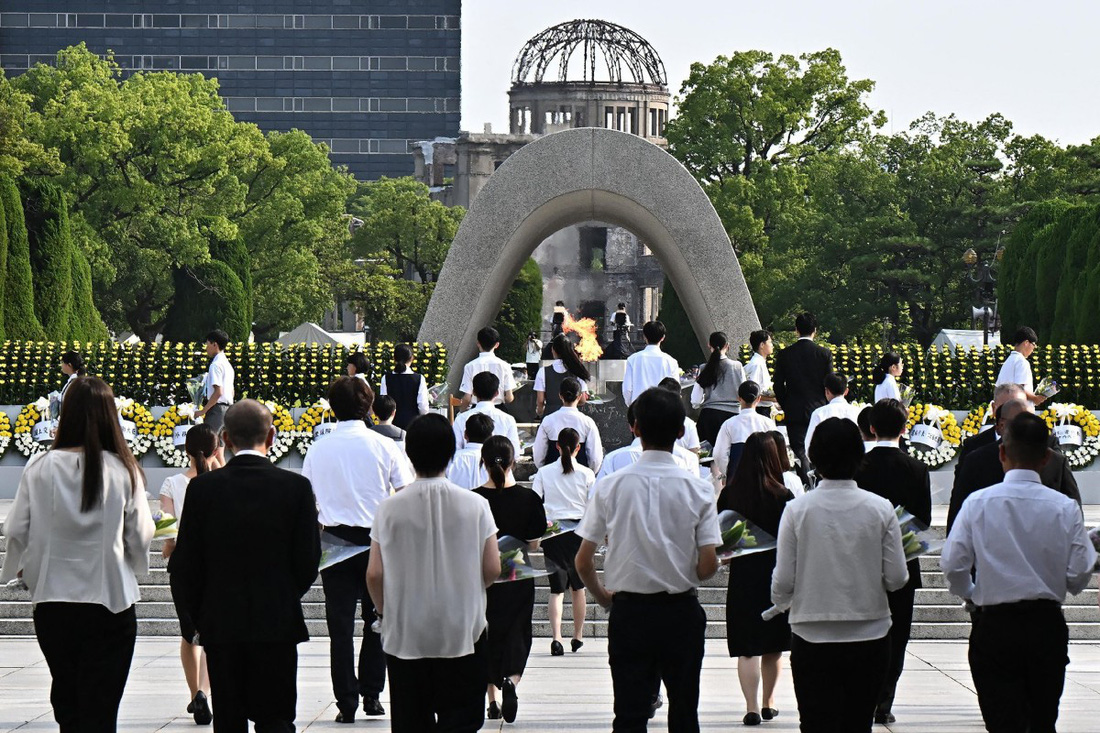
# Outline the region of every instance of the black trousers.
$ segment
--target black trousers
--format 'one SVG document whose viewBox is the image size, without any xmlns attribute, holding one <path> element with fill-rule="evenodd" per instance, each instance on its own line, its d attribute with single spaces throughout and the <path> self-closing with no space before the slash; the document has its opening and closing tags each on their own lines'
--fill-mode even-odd
<svg viewBox="0 0 1100 733">
<path fill-rule="evenodd" d="M 790 660 L 800 719 L 800 732 L 805 733 L 869 733 L 872 729 L 875 706 L 889 661 L 889 637 L 885 636 L 876 640 L 859 642 L 819 643 L 809 642 L 793 634 Z"/>
<path fill-rule="evenodd" d="M 809 486 L 808 476 L 809 460 L 807 454 L 808 446 L 805 446 L 805 439 L 809 423 L 801 424 L 783 422 L 786 427 L 789 447 L 799 461 L 796 471 L 805 485 Z"/>
<path fill-rule="evenodd" d="M 535 380 L 541 367 L 541 362 L 526 362 L 526 372 L 529 380 Z"/>
<path fill-rule="evenodd" d="M 204 646 L 211 685 L 213 712 L 213 728 L 216 733 L 247 733 L 249 720 L 254 721 L 256 733 L 293 733 L 296 707 L 297 644 L 289 642 L 267 643 L 212 644 Z"/>
<path fill-rule="evenodd" d="M 700 441 L 705 441 L 714 446 L 723 423 L 730 418 L 734 417 L 735 413 L 713 408 L 704 407 L 700 412 L 697 423 L 697 428 Z"/>
<path fill-rule="evenodd" d="M 50 671 L 52 679 L 50 698 L 56 720 L 62 733 L 113 733 L 116 729 L 118 709 L 127 680 L 134 651 L 137 630 L 136 615 L 133 606 L 115 615 L 99 604 L 44 602 L 34 607 L 33 618 L 37 639 Z"/>
<path fill-rule="evenodd" d="M 628 733 L 647 730 L 650 708 L 655 692 L 655 680 L 663 680 L 668 696 L 668 728 L 671 733 L 694 733 L 699 731 L 698 710 L 700 674 L 703 659 L 706 615 L 694 594 L 669 595 L 665 594 L 645 595 L 618 593 L 614 598 L 608 625 L 608 653 L 614 693 L 614 733 Z"/>
<path fill-rule="evenodd" d="M 486 638 L 484 634 L 477 643 L 473 654 L 457 658 L 427 658 L 408 660 L 386 655 L 390 686 L 391 733 L 470 733 L 480 730 L 484 722 L 486 693 L 488 684 Z"/>
<path fill-rule="evenodd" d="M 909 642 L 914 612 L 914 605 L 916 586 L 915 578 L 919 578 L 919 561 L 909 562 L 910 581 L 900 590 L 887 593 L 891 613 L 892 625 L 888 634 L 890 651 L 889 664 L 880 691 L 876 711 L 886 713 L 891 712 L 899 679 L 902 674 L 907 646 Z"/>
<path fill-rule="evenodd" d="M 1032 601 L 1018 604 L 987 607 L 974 614 L 969 649 L 969 660 L 983 718 L 990 733 L 1054 733 L 1068 660 L 1068 631 L 1060 605 L 1051 601 Z"/>
<path fill-rule="evenodd" d="M 333 689 L 338 709 L 347 716 L 354 716 L 359 706 L 360 696 L 377 698 L 384 688 L 386 671 L 386 659 L 382 648 L 380 635 L 371 631 L 370 627 L 376 619 L 374 607 L 366 587 L 366 571 L 369 559 L 369 550 L 322 571 L 321 578 L 325 596 L 326 621 L 330 639 L 330 666 Z M 354 626 L 357 609 L 365 625 L 356 668 Z M 338 534 L 339 529 L 346 535 L 347 528 L 327 528 L 329 532 L 358 544 L 369 544 L 369 536 L 349 537 Z"/>
</svg>

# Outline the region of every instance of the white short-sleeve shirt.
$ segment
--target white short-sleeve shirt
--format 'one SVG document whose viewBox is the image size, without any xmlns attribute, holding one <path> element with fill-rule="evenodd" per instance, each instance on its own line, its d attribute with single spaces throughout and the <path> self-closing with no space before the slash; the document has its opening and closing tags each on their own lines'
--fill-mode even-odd
<svg viewBox="0 0 1100 733">
<path fill-rule="evenodd" d="M 183 510 L 187 486 L 189 485 L 190 479 L 184 472 L 167 477 L 161 487 L 159 493 L 160 497 L 166 497 L 172 501 L 174 510 L 173 514 L 177 520 L 176 528 L 181 527 Z"/>
<path fill-rule="evenodd" d="M 996 381 L 996 385 L 1007 384 L 1013 384 L 1022 385 L 1026 392 L 1034 392 L 1034 384 L 1032 370 L 1029 362 L 1020 352 L 1013 350 L 1006 359 L 1001 368 Z"/>
<path fill-rule="evenodd" d="M 883 381 L 875 387 L 874 394 L 875 402 L 889 398 L 895 399 L 901 401 L 901 394 L 899 386 L 895 377 L 891 374 L 886 374 Z"/>
<path fill-rule="evenodd" d="M 744 367 L 745 380 L 752 381 L 759 385 L 762 393 L 772 390 L 772 380 L 768 371 L 767 366 L 766 358 L 758 353 L 754 353 Z"/>
<path fill-rule="evenodd" d="M 473 489 L 484 485 L 488 480 L 488 472 L 482 464 L 481 454 L 483 445 L 479 443 L 467 443 L 465 448 L 457 451 L 447 469 L 446 476 L 450 482 L 464 489 Z"/>
<path fill-rule="evenodd" d="M 546 378 L 544 369 L 539 369 L 534 381 L 533 390 L 536 392 L 546 392 L 546 387 L 545 383 Z M 568 371 L 561 359 L 555 359 L 550 366 L 559 374 L 566 374 Z M 586 392 L 588 388 L 586 381 L 574 376 L 580 384 L 580 394 Z"/>
<path fill-rule="evenodd" d="M 535 465 L 540 466 L 544 463 L 549 451 L 549 441 L 556 441 L 561 430 L 567 427 L 578 431 L 580 442 L 584 444 L 589 467 L 598 472 L 603 461 L 603 449 L 599 429 L 594 421 L 575 407 L 564 406 L 542 420 L 536 435 L 532 452 Z"/>
<path fill-rule="evenodd" d="M 511 365 L 496 356 L 494 352 L 481 352 L 476 358 L 467 363 L 464 367 L 460 390 L 464 394 L 473 396 L 473 389 L 472 380 L 477 374 L 487 371 L 494 373 L 500 381 L 499 394 L 493 402 L 500 405 L 503 401 L 503 393 L 516 390 L 515 381 Z M 471 398 L 476 402 L 476 397 Z"/>
<path fill-rule="evenodd" d="M 403 659 L 454 658 L 473 654 L 474 644 L 486 627 L 486 596 L 482 572 L 482 560 L 486 541 L 497 533 L 489 503 L 478 494 L 459 488 L 442 477 L 417 480 L 379 505 L 371 533 L 372 543 L 383 559 L 384 616 L 382 622 L 382 645 L 386 653 Z"/>
<path fill-rule="evenodd" d="M 588 499 L 589 491 L 596 481 L 595 474 L 588 468 L 574 461 L 574 470 L 566 475 L 560 459 L 540 468 L 533 478 L 532 488 L 544 501 L 544 507 L 548 521 L 577 520 L 583 517 Z"/>
<path fill-rule="evenodd" d="M 597 482 L 585 515 L 575 533 L 584 539 L 601 545 L 606 535 L 608 548 L 604 568 L 604 585 L 612 592 L 625 591 L 637 593 L 682 593 L 697 587 L 701 582 L 697 574 L 699 548 L 721 544 L 712 484 L 678 467 L 672 453 L 650 450 L 644 452 L 637 463 Z"/>
<path fill-rule="evenodd" d="M 662 380 L 669 377 L 679 379 L 680 370 L 677 361 L 670 355 L 662 351 L 659 345 L 647 345 L 643 350 L 628 357 L 622 387 L 624 400 L 628 406 L 646 389 L 657 386 Z"/>
<path fill-rule="evenodd" d="M 219 399 L 219 404 L 232 405 L 235 397 L 234 388 L 234 380 L 235 374 L 233 366 L 223 352 L 220 352 L 212 358 L 207 373 L 205 396 L 209 398 L 215 386 L 220 386 L 223 391 Z"/>
<path fill-rule="evenodd" d="M 467 421 L 475 414 L 486 414 L 492 419 L 494 427 L 492 435 L 507 437 L 512 444 L 517 458 L 522 451 L 517 424 L 515 418 L 499 409 L 490 402 L 476 404 L 470 409 L 456 416 L 453 426 L 456 442 L 456 449 L 466 448 L 465 429 Z"/>
</svg>

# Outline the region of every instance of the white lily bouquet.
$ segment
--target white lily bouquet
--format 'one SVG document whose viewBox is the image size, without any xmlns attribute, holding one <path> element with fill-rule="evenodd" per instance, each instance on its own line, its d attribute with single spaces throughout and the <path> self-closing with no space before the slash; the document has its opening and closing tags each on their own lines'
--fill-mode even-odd
<svg viewBox="0 0 1100 733">
<path fill-rule="evenodd" d="M 907 409 L 910 406 L 915 398 L 916 392 L 915 388 L 909 384 L 900 384 L 899 389 L 901 400 L 900 400 Z"/>
<path fill-rule="evenodd" d="M 449 397 L 450 391 L 448 383 L 444 381 L 428 388 L 428 392 L 429 404 L 432 409 L 442 414 L 446 415 L 450 405 Z"/>
<path fill-rule="evenodd" d="M 1040 395 L 1049 399 L 1060 392 L 1060 387 L 1056 380 L 1048 376 L 1042 378 L 1035 389 L 1035 394 Z"/>
<path fill-rule="evenodd" d="M 501 564 L 501 574 L 493 583 L 502 583 L 526 580 L 550 575 L 549 571 L 537 569 L 531 563 L 528 547 L 528 543 L 511 536 L 506 535 L 499 538 L 498 542 Z"/>
<path fill-rule="evenodd" d="M 321 554 L 319 565 L 319 572 L 358 555 L 367 552 L 370 548 L 366 546 L 357 545 L 337 537 L 326 531 L 322 531 L 320 536 Z"/>
<path fill-rule="evenodd" d="M 60 391 L 52 391 L 47 396 L 49 402 L 48 413 L 50 418 L 55 420 L 59 419 L 61 406 L 62 403 Z"/>
<path fill-rule="evenodd" d="M 206 374 L 189 378 L 186 383 L 186 389 L 192 403 L 196 405 L 204 405 L 206 394 Z"/>
<path fill-rule="evenodd" d="M 902 543 L 906 561 L 910 561 L 924 555 L 941 550 L 945 542 L 933 536 L 928 527 L 918 520 L 909 512 L 899 505 L 895 509 L 895 513 L 898 519 L 902 536 Z"/>
<path fill-rule="evenodd" d="M 178 532 L 178 522 L 176 518 L 170 514 L 161 511 L 157 511 L 152 516 L 155 526 L 155 531 L 152 539 L 176 539 Z"/>
<path fill-rule="evenodd" d="M 777 545 L 776 538 L 761 529 L 748 519 L 731 510 L 724 510 L 718 514 L 718 518 L 722 541 L 716 551 L 719 559 L 723 560 L 775 549 Z"/>
</svg>

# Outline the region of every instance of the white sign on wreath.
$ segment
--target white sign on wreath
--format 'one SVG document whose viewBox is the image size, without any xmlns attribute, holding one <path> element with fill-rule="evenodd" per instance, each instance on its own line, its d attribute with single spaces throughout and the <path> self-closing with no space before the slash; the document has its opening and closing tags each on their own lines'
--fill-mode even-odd
<svg viewBox="0 0 1100 733">
<path fill-rule="evenodd" d="M 173 429 L 172 437 L 173 445 L 177 448 L 181 448 L 185 446 L 187 434 L 194 425 L 192 424 L 185 423 L 175 426 Z"/>
<path fill-rule="evenodd" d="M 1061 445 L 1079 447 L 1084 444 L 1084 433 L 1081 427 L 1070 424 L 1054 426 L 1053 433 Z"/>
<path fill-rule="evenodd" d="M 53 442 L 58 424 L 58 420 L 53 419 L 41 420 L 33 426 L 31 433 L 33 439 L 40 443 Z"/>
<path fill-rule="evenodd" d="M 937 450 L 944 440 L 942 431 L 936 426 L 923 423 L 919 423 L 910 428 L 910 442 L 923 445 L 933 450 Z"/>
</svg>

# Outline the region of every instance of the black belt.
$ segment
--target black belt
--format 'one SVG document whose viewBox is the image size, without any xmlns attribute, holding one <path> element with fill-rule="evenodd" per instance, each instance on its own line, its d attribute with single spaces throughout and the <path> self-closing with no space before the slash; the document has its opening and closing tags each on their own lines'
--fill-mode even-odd
<svg viewBox="0 0 1100 733">
<path fill-rule="evenodd" d="M 687 591 L 676 593 L 665 592 L 649 593 L 640 593 L 625 591 L 618 591 L 614 593 L 614 597 L 635 600 L 664 601 L 698 597 L 698 590 L 694 588 Z"/>
<path fill-rule="evenodd" d="M 980 614 L 1011 614 L 1026 613 L 1038 611 L 1061 609 L 1062 603 L 1049 599 L 1030 599 L 1021 601 L 977 607 L 976 611 Z"/>
</svg>

